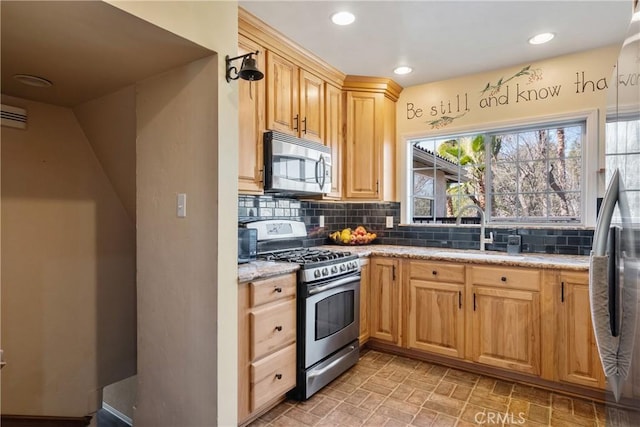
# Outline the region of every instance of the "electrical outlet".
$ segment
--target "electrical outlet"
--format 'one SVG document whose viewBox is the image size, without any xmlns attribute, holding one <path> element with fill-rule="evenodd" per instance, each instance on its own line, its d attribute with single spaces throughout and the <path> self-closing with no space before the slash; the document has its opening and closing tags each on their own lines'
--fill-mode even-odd
<svg viewBox="0 0 640 427">
<path fill-rule="evenodd" d="M 320 228 L 324 228 L 325 226 L 325 219 L 324 215 L 320 215 L 319 218 L 319 226 Z"/>
<path fill-rule="evenodd" d="M 393 216 L 386 216 L 386 228 L 393 228 Z"/>
</svg>

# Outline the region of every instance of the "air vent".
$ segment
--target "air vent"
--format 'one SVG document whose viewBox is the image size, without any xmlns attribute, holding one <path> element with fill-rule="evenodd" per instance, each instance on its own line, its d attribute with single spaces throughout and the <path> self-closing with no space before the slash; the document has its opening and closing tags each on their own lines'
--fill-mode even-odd
<svg viewBox="0 0 640 427">
<path fill-rule="evenodd" d="M 25 109 L 20 108 L 1 104 L 1 125 L 4 126 L 21 129 L 26 129 L 27 121 L 27 113 Z"/>
</svg>

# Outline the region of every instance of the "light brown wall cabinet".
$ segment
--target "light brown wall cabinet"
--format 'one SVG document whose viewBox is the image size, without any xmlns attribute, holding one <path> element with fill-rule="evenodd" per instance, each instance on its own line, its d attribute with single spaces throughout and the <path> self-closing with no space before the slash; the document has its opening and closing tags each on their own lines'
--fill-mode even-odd
<svg viewBox="0 0 640 427">
<path fill-rule="evenodd" d="M 535 270 L 519 269 L 507 269 L 500 267 L 486 267 L 475 266 L 469 267 L 472 314 L 471 318 L 472 358 L 476 362 L 540 376 L 541 343 L 540 338 L 540 272 Z"/>
<path fill-rule="evenodd" d="M 369 259 L 361 259 L 361 272 L 360 295 L 360 314 L 359 319 L 360 323 L 359 342 L 361 346 L 368 341 L 370 334 L 369 330 L 370 316 L 370 305 L 369 301 L 370 297 L 370 274 Z"/>
<path fill-rule="evenodd" d="M 343 173 L 345 178 L 344 197 L 348 199 L 394 201 L 395 197 L 395 107 L 401 88 L 391 80 L 348 76 L 343 87 L 345 91 L 345 120 L 346 132 L 343 168 Z"/>
<path fill-rule="evenodd" d="M 265 127 L 265 101 L 266 93 L 264 80 L 251 82 L 238 79 L 239 104 L 239 177 L 238 188 L 240 193 L 249 194 L 263 194 L 263 145 L 262 140 Z M 257 60 L 257 65 L 260 70 L 265 70 L 265 49 L 258 44 L 240 35 L 238 55 L 259 51 L 258 55 L 253 57 Z"/>
<path fill-rule="evenodd" d="M 422 350 L 451 357 L 462 359 L 464 355 L 465 337 L 464 331 L 465 325 L 465 266 L 445 263 L 414 261 L 408 261 L 409 310 L 407 330 L 408 334 L 408 347 L 413 349 Z"/>
<path fill-rule="evenodd" d="M 371 272 L 370 273 L 370 295 L 369 300 L 371 304 L 370 314 L 370 337 L 398 345 L 400 344 L 400 317 L 401 313 L 400 308 L 401 301 L 400 282 L 400 263 L 398 259 L 390 258 L 372 258 L 370 261 Z"/>
<path fill-rule="evenodd" d="M 294 273 L 277 277 L 240 284 L 238 294 L 239 305 L 238 310 L 239 319 L 238 334 L 238 423 L 244 423 L 268 408 L 284 397 L 285 393 L 296 386 L 296 278 Z"/>
<path fill-rule="evenodd" d="M 556 308 L 558 315 L 558 327 L 556 333 L 556 342 L 559 360 L 557 364 L 559 380 L 577 384 L 599 388 L 605 388 L 605 379 L 591 322 L 589 291 L 589 278 L 587 273 L 568 272 L 562 271 L 559 275 L 559 282 L 554 291 Z"/>
<path fill-rule="evenodd" d="M 332 168 L 331 173 L 332 179 L 331 192 L 325 197 L 333 199 L 340 199 L 342 192 L 342 169 L 341 164 L 342 160 L 343 132 L 343 113 L 342 90 L 330 84 L 325 84 L 325 145 L 331 148 L 332 152 Z"/>
<path fill-rule="evenodd" d="M 266 74 L 267 86 L 267 128 L 277 130 L 298 137 L 322 143 L 324 142 L 324 81 L 320 78 L 296 65 L 292 62 L 272 52 L 267 52 L 267 70 Z"/>
</svg>

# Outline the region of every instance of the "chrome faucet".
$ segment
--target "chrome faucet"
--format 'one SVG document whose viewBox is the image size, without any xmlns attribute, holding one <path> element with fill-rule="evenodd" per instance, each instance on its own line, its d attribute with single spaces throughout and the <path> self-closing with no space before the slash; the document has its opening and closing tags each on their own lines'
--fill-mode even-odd
<svg viewBox="0 0 640 427">
<path fill-rule="evenodd" d="M 469 208 L 474 208 L 480 215 L 480 251 L 485 251 L 485 243 L 493 244 L 493 234 L 491 231 L 488 238 L 485 237 L 485 230 L 486 224 L 484 211 L 478 205 L 474 204 L 470 204 L 460 208 L 456 221 L 456 225 L 460 225 L 462 213 Z"/>
</svg>

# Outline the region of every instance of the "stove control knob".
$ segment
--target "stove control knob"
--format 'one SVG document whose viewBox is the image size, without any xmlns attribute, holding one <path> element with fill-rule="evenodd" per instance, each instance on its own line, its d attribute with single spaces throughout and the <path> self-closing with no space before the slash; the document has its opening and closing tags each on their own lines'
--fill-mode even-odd
<svg viewBox="0 0 640 427">
<path fill-rule="evenodd" d="M 321 275 L 321 271 L 318 269 L 317 268 L 314 272 L 314 276 L 315 278 L 319 278 Z"/>
<path fill-rule="evenodd" d="M 322 269 L 322 274 L 323 276 L 327 276 L 329 273 L 328 269 L 326 267 Z"/>
<path fill-rule="evenodd" d="M 352 261 L 352 267 L 353 269 L 357 269 L 358 265 L 358 262 L 356 261 Z"/>
<path fill-rule="evenodd" d="M 333 266 L 331 269 L 331 273 L 334 274 L 336 274 L 338 272 L 338 268 L 337 266 Z"/>
<path fill-rule="evenodd" d="M 343 265 L 340 265 L 340 271 L 343 272 L 347 269 L 347 266 L 345 264 L 341 264 Z"/>
</svg>

